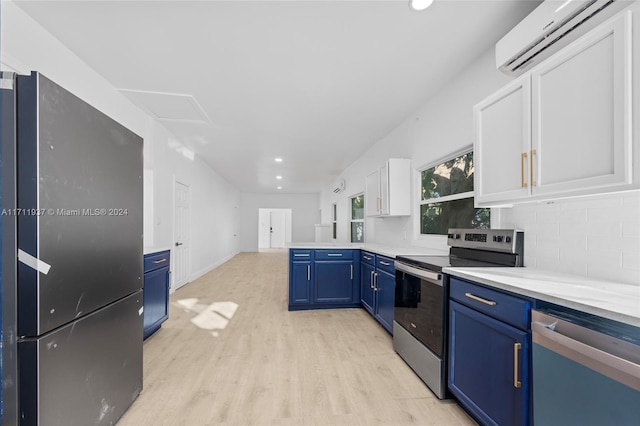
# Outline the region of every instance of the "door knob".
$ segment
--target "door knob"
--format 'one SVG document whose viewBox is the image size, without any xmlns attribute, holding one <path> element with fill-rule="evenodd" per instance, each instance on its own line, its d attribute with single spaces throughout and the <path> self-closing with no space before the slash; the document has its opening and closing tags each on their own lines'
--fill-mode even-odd
<svg viewBox="0 0 640 426">
<path fill-rule="evenodd" d="M 175 245 L 176 246 L 180 246 L 184 244 L 182 243 L 176 242 Z"/>
</svg>

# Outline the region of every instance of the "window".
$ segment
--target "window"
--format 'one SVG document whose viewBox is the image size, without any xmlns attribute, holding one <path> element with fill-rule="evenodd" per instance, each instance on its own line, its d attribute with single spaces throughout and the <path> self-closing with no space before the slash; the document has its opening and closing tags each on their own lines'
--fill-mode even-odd
<svg viewBox="0 0 640 426">
<path fill-rule="evenodd" d="M 334 240 L 337 239 L 337 204 L 333 202 L 332 207 L 332 237 Z"/>
<path fill-rule="evenodd" d="M 474 174 L 473 151 L 458 156 L 421 171 L 420 229 L 420 234 L 447 234 L 449 228 L 490 228 L 490 208 L 474 209 L 474 195 L 473 180 Z"/>
<path fill-rule="evenodd" d="M 351 211 L 351 218 L 350 222 L 351 232 L 351 243 L 364 243 L 364 195 L 360 194 L 350 199 Z"/>
</svg>

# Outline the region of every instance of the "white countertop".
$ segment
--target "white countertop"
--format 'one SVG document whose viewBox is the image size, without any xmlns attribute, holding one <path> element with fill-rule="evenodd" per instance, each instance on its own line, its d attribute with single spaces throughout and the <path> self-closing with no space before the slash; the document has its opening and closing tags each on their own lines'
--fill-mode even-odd
<svg viewBox="0 0 640 426">
<path fill-rule="evenodd" d="M 289 248 L 294 249 L 361 249 L 392 258 L 402 255 L 447 255 L 448 251 L 413 246 L 403 247 L 394 247 L 376 244 L 332 243 L 322 243 L 311 242 L 307 243 L 293 243 L 289 245 Z"/>
<path fill-rule="evenodd" d="M 160 252 L 168 250 L 170 250 L 170 247 L 143 247 L 143 255 Z"/>
<path fill-rule="evenodd" d="M 444 268 L 443 272 L 493 287 L 519 294 L 628 324 L 640 327 L 640 285 L 635 285 L 583 277 L 544 270 L 524 268 L 497 267 L 499 268 Z"/>
</svg>

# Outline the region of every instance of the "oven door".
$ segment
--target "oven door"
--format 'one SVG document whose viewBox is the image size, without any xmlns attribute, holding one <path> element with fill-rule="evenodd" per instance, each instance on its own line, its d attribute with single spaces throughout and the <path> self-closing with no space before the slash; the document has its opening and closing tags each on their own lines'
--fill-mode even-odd
<svg viewBox="0 0 640 426">
<path fill-rule="evenodd" d="M 401 262 L 395 262 L 396 275 L 394 320 L 423 344 L 439 358 L 443 357 L 444 292 L 443 275 L 439 273 L 414 267 Z"/>
</svg>

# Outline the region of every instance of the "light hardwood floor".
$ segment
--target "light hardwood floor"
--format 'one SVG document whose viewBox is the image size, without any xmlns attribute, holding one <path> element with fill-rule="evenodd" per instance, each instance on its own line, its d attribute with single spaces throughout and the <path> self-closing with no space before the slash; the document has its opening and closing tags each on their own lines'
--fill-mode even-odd
<svg viewBox="0 0 640 426">
<path fill-rule="evenodd" d="M 242 253 L 208 274 L 178 290 L 171 296 L 169 320 L 144 345 L 144 388 L 139 397 L 119 422 L 118 426 L 176 425 L 476 425 L 454 401 L 439 401 L 394 351 L 389 334 L 363 309 L 322 310 L 287 312 L 287 251 L 272 251 L 258 253 Z M 239 306 L 225 329 L 211 330 L 203 329 L 191 322 L 203 308 L 215 302 L 236 302 Z M 195 298 L 198 305 L 187 310 L 185 302 Z"/>
</svg>

